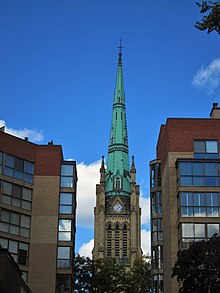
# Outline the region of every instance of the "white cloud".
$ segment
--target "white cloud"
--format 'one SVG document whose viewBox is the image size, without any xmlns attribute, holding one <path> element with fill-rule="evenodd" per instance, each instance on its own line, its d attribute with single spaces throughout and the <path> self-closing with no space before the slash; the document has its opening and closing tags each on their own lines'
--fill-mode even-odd
<svg viewBox="0 0 220 293">
<path fill-rule="evenodd" d="M 150 220 L 150 200 L 149 196 L 148 198 L 143 197 L 143 196 L 141 193 L 140 199 L 141 215 L 141 224 L 148 224 Z"/>
<path fill-rule="evenodd" d="M 77 225 L 82 226 L 88 228 L 93 228 L 94 220 L 94 209 L 96 202 L 96 184 L 98 184 L 100 180 L 100 175 L 99 170 L 101 166 L 101 161 L 98 161 L 86 166 L 83 162 L 78 164 L 77 165 L 78 182 L 77 183 Z"/>
<path fill-rule="evenodd" d="M 17 130 L 12 128 L 7 127 L 6 122 L 4 120 L 0 120 L 0 127 L 6 126 L 5 127 L 5 132 L 12 135 L 17 137 L 22 138 L 28 137 L 29 140 L 35 142 L 39 142 L 43 140 L 44 138 L 42 131 L 30 130 L 32 129 L 25 128 Z"/>
<path fill-rule="evenodd" d="M 78 253 L 79 253 L 80 256 L 84 256 L 87 257 L 92 258 L 92 250 L 94 246 L 94 239 L 91 239 L 88 243 L 84 243 L 80 248 Z"/>
<path fill-rule="evenodd" d="M 151 255 L 151 232 L 146 230 L 147 229 L 142 229 L 141 232 L 141 244 L 142 250 L 144 255 Z"/>
<path fill-rule="evenodd" d="M 213 93 L 214 89 L 218 87 L 220 84 L 220 58 L 218 58 L 214 60 L 206 67 L 203 67 L 197 72 L 193 78 L 192 83 L 195 87 L 203 89 L 205 89 L 208 94 L 209 94 Z"/>
</svg>

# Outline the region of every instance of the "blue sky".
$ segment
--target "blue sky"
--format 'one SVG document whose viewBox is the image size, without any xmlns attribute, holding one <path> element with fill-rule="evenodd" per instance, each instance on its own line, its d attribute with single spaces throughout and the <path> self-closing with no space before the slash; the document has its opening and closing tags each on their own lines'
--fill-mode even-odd
<svg viewBox="0 0 220 293">
<path fill-rule="evenodd" d="M 85 255 L 92 245 L 93 231 L 93 209 L 95 201 L 95 185 L 99 180 L 99 160 L 103 154 L 106 158 L 110 130 L 111 116 L 117 64 L 117 48 L 121 37 L 123 44 L 123 64 L 126 99 L 130 157 L 135 156 L 138 182 L 141 186 L 142 194 L 143 234 L 145 251 L 149 250 L 149 224 L 149 161 L 155 158 L 155 148 L 161 124 L 165 123 L 167 117 L 208 117 L 213 102 L 218 102 L 220 95 L 220 39 L 217 33 L 208 34 L 194 29 L 194 23 L 202 18 L 194 0 L 177 1 L 117 0 L 106 1 L 100 0 L 65 0 L 61 1 L 39 0 L 7 0 L 0 3 L 0 116 L 1 124 L 6 126 L 6 131 L 22 137 L 28 135 L 31 141 L 44 144 L 51 140 L 62 145 L 65 159 L 75 159 L 78 163 L 79 186 L 78 193 L 77 250 L 83 245 Z"/>
</svg>

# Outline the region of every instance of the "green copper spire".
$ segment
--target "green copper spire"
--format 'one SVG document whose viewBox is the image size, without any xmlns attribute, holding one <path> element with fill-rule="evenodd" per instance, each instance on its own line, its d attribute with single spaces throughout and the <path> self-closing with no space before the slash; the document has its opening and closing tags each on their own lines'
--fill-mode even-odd
<svg viewBox="0 0 220 293">
<path fill-rule="evenodd" d="M 122 64 L 122 49 L 121 44 L 119 48 L 118 59 L 118 64 L 114 97 L 110 137 L 108 152 L 108 157 L 106 179 L 106 195 L 130 195 L 130 180 L 129 167 L 128 144 L 127 127 L 126 118 L 125 97 Z"/>
</svg>

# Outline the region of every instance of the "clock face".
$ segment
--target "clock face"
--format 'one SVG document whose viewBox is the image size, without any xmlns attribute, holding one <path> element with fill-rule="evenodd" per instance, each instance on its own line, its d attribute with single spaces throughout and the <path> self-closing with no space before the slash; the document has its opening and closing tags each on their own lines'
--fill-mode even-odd
<svg viewBox="0 0 220 293">
<path fill-rule="evenodd" d="M 120 203 L 116 203 L 113 207 L 113 209 L 116 213 L 120 213 L 122 210 L 122 205 Z"/>
</svg>

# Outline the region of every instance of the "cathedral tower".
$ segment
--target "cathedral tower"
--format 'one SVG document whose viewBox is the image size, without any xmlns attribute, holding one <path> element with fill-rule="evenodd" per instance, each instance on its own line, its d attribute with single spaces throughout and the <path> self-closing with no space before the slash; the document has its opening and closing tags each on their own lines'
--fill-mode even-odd
<svg viewBox="0 0 220 293">
<path fill-rule="evenodd" d="M 115 258 L 118 263 L 122 263 L 126 266 L 132 266 L 135 259 L 141 257 L 140 222 L 140 218 L 141 210 L 139 206 L 139 185 L 136 185 L 136 172 L 134 158 L 132 156 L 132 164 L 130 169 L 129 164 L 128 141 L 127 129 L 126 114 L 124 86 L 122 64 L 122 51 L 120 45 L 118 56 L 118 64 L 114 97 L 108 154 L 107 169 L 105 169 L 104 158 L 103 156 L 100 171 L 100 183 L 96 185 L 96 206 L 94 210 L 95 218 L 95 230 L 93 256 L 95 260 L 101 258 Z"/>
</svg>

